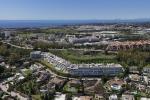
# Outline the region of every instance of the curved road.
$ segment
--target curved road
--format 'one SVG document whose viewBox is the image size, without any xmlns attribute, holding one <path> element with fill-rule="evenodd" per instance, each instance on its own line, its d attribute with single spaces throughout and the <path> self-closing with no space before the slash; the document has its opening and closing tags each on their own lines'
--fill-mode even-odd
<svg viewBox="0 0 150 100">
<path fill-rule="evenodd" d="M 2 43 L 7 44 L 13 47 L 21 49 L 25 49 L 32 50 L 34 48 L 24 47 L 19 46 L 9 43 L 10 42 L 1 41 Z"/>
<path fill-rule="evenodd" d="M 11 46 L 16 48 L 23 49 L 33 50 L 33 48 L 29 47 L 23 47 L 16 45 L 13 44 L 8 42 L 2 41 L 1 40 L 2 43 L 7 44 Z M 80 49 L 70 48 L 70 50 L 74 50 L 83 51 L 94 51 L 101 52 L 105 52 L 105 50 L 99 49 L 98 50 L 92 49 Z M 118 53 L 115 51 L 108 51 L 108 53 Z M 48 49 L 51 50 L 67 50 L 65 49 Z"/>
</svg>

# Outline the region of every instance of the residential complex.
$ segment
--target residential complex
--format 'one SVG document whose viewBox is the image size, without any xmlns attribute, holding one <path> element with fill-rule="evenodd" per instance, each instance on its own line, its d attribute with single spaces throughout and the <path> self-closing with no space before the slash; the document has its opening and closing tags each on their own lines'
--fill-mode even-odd
<svg viewBox="0 0 150 100">
<path fill-rule="evenodd" d="M 66 61 L 66 60 L 59 57 L 53 54 L 49 53 L 47 53 L 43 52 L 42 55 L 44 59 L 45 60 L 54 65 L 57 70 L 66 71 L 72 75 L 79 76 L 113 76 L 117 75 L 121 73 L 123 73 L 123 67 L 119 64 L 72 64 L 68 61 Z"/>
<path fill-rule="evenodd" d="M 150 51 L 150 37 L 149 24 L 119 24 L 114 23 L 112 24 L 88 25 L 65 26 L 42 28 L 13 28 L 15 29 L 0 28 L 0 95 L 0 99 L 5 100 L 14 100 L 18 99 L 23 100 L 148 100 L 150 97 Z"/>
<path fill-rule="evenodd" d="M 113 76 L 117 75 L 121 73 L 123 73 L 123 67 L 119 64 L 79 64 L 75 65 L 77 64 L 72 64 L 71 66 L 71 70 L 70 68 L 69 71 L 72 75 L 81 76 Z"/>
</svg>

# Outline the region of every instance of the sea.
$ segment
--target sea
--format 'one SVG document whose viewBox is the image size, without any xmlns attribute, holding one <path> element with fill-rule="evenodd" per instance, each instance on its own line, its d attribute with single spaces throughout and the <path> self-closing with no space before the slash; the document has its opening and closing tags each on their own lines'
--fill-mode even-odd
<svg viewBox="0 0 150 100">
<path fill-rule="evenodd" d="M 86 24 L 99 23 L 99 21 L 93 20 L 0 20 L 0 28 L 29 28 L 27 27 L 34 28 L 38 28 L 47 27 L 58 26 L 71 25 L 75 25 Z"/>
<path fill-rule="evenodd" d="M 77 25 L 88 24 L 92 24 L 107 23 L 122 23 L 137 22 L 150 22 L 150 19 L 140 19 L 128 20 L 124 20 L 117 19 L 113 20 L 0 20 L 0 28 L 35 28 L 50 27 L 57 26 L 72 25 Z"/>
</svg>

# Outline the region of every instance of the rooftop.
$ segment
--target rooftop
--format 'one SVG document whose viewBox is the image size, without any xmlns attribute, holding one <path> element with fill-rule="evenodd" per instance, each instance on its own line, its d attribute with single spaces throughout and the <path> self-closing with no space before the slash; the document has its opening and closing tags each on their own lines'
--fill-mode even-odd
<svg viewBox="0 0 150 100">
<path fill-rule="evenodd" d="M 119 64 L 116 64 L 113 63 L 109 64 L 73 64 L 71 65 L 71 69 L 84 68 L 114 68 L 114 67 L 118 68 L 122 68 L 123 67 Z"/>
<path fill-rule="evenodd" d="M 66 100 L 66 94 L 57 94 L 56 93 L 55 98 L 54 100 Z"/>
<path fill-rule="evenodd" d="M 30 53 L 32 54 L 41 54 L 41 51 L 34 51 L 32 52 Z"/>
</svg>

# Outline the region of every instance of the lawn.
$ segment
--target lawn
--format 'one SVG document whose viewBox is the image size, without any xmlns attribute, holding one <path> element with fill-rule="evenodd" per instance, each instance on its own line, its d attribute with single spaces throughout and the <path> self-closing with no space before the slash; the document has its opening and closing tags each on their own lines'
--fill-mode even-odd
<svg viewBox="0 0 150 100">
<path fill-rule="evenodd" d="M 35 100 L 42 100 L 40 96 L 41 95 L 32 95 L 32 99 Z"/>
<path fill-rule="evenodd" d="M 77 93 L 78 91 L 78 89 L 74 87 L 70 87 L 69 85 L 65 85 L 63 89 L 64 91 L 73 93 Z"/>
</svg>

